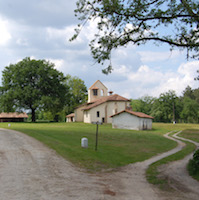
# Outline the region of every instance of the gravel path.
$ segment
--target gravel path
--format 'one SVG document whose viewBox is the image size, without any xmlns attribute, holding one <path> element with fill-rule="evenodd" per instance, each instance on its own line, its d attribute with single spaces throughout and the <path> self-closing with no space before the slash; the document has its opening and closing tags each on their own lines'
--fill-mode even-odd
<svg viewBox="0 0 199 200">
<path fill-rule="evenodd" d="M 166 177 L 169 181 L 169 185 L 174 189 L 180 193 L 186 198 L 184 199 L 189 199 L 198 200 L 199 198 L 199 182 L 194 179 L 188 175 L 188 172 L 186 168 L 187 164 L 192 157 L 193 159 L 193 153 L 191 153 L 182 160 L 173 162 L 167 165 L 161 167 L 160 171 L 162 171 L 162 175 Z M 174 137 L 179 140 L 179 139 L 193 143 L 197 148 L 198 150 L 199 146 L 199 143 L 198 143 L 194 141 L 177 136 L 178 134 L 177 132 L 176 134 L 172 136 Z"/>
<path fill-rule="evenodd" d="M 192 191 L 193 195 L 190 192 L 181 194 L 179 189 L 175 192 L 163 192 L 154 186 L 148 183 L 145 178 L 145 171 L 150 164 L 161 158 L 174 153 L 182 148 L 184 144 L 178 140 L 178 147 L 166 153 L 154 157 L 146 161 L 128 165 L 114 172 L 106 173 L 89 174 L 78 168 L 77 168 L 38 141 L 28 136 L 16 131 L 0 129 L 0 199 L 3 200 L 69 200 L 73 199 L 76 200 L 143 200 L 168 200 L 172 199 L 176 200 L 191 199 L 199 199 L 199 194 Z M 191 191 L 186 187 L 179 187 L 185 191 Z M 199 189 L 199 182 L 194 183 L 195 187 Z M 170 170 L 177 170 L 174 168 L 170 167 Z M 183 179 L 187 180 L 188 175 Z"/>
</svg>

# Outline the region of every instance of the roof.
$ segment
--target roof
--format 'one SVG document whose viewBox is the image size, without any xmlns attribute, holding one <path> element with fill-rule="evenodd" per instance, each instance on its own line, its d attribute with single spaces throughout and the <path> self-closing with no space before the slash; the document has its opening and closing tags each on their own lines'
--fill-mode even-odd
<svg viewBox="0 0 199 200">
<path fill-rule="evenodd" d="M 13 113 L 9 112 L 11 113 L 0 113 L 0 118 L 28 118 L 28 115 L 24 112 L 25 113 L 11 112 Z"/>
<path fill-rule="evenodd" d="M 75 113 L 72 113 L 66 116 L 67 118 L 71 117 L 75 117 Z"/>
<path fill-rule="evenodd" d="M 77 109 L 84 106 L 88 105 L 87 101 L 86 103 L 84 103 L 80 105 L 79 105 L 76 107 L 74 108 Z"/>
<path fill-rule="evenodd" d="M 126 102 L 130 101 L 130 100 L 121 96 L 117 94 L 114 94 L 114 95 L 102 97 L 101 98 L 94 101 L 95 102 L 90 102 L 88 106 L 81 110 L 88 110 L 92 108 L 102 104 L 106 102 L 113 101 L 122 101 Z"/>
<path fill-rule="evenodd" d="M 100 82 L 107 90 L 107 87 L 99 80 L 95 81 L 95 83 L 88 89 L 95 89 L 93 88 L 97 82 Z"/>
<path fill-rule="evenodd" d="M 153 117 L 144 113 L 140 112 L 131 111 L 126 109 L 127 110 L 124 110 L 115 114 L 109 117 L 113 117 L 122 113 L 126 112 L 132 115 L 142 118 L 148 118 L 153 119 Z"/>
</svg>

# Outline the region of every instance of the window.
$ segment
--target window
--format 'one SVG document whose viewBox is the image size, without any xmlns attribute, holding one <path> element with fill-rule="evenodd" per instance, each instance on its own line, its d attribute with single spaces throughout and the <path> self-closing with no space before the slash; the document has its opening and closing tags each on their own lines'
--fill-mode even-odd
<svg viewBox="0 0 199 200">
<path fill-rule="evenodd" d="M 93 95 L 96 96 L 98 95 L 98 90 L 97 89 L 93 89 Z"/>
<path fill-rule="evenodd" d="M 100 117 L 100 113 L 101 112 L 97 111 L 97 117 Z"/>
</svg>

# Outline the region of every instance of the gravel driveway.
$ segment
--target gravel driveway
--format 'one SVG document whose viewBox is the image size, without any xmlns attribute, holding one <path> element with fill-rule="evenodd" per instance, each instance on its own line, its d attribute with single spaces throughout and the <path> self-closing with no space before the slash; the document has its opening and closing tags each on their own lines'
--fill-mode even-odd
<svg viewBox="0 0 199 200">
<path fill-rule="evenodd" d="M 78 168 L 77 168 L 38 141 L 22 133 L 15 131 L 3 129 L 0 129 L 0 200 L 68 200 L 72 199 L 77 200 L 142 200 L 166 200 L 199 199 L 199 194 L 192 191 L 193 196 L 189 194 L 190 189 L 182 187 L 176 191 L 168 192 L 163 192 L 154 186 L 148 183 L 145 178 L 145 171 L 149 164 L 160 158 L 173 153 L 182 148 L 183 143 L 179 143 L 179 145 L 176 149 L 152 158 L 143 162 L 128 165 L 114 172 L 106 173 L 89 174 Z M 199 182 L 194 183 L 197 189 L 199 187 Z M 184 192 L 181 192 L 182 188 Z"/>
</svg>

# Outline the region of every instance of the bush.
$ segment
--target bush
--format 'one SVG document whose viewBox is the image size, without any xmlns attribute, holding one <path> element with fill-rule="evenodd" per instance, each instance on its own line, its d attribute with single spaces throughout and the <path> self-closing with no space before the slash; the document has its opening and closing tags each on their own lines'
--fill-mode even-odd
<svg viewBox="0 0 199 200">
<path fill-rule="evenodd" d="M 190 160 L 188 164 L 188 170 L 190 174 L 191 175 L 195 175 L 199 174 L 199 149 L 194 153 L 193 157 L 194 158 Z"/>
</svg>

